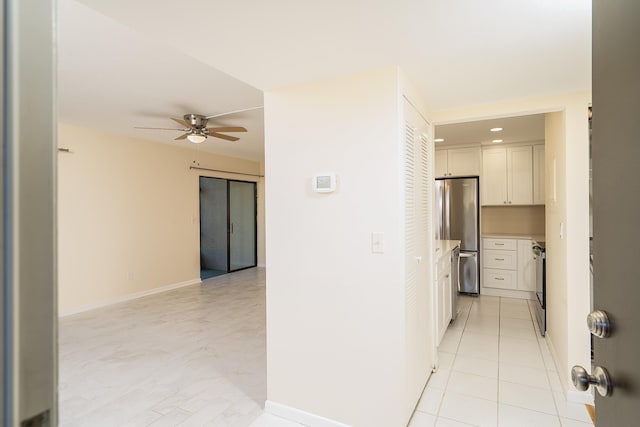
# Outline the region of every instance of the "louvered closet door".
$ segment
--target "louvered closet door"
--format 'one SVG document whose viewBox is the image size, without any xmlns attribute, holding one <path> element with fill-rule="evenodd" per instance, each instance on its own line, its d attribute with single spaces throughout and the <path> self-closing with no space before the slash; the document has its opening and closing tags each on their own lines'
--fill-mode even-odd
<svg viewBox="0 0 640 427">
<path fill-rule="evenodd" d="M 433 157 L 434 153 L 430 125 L 406 99 L 404 105 L 404 185 L 405 207 L 405 304 L 408 392 L 410 396 L 418 395 L 427 380 L 433 365 L 433 341 L 432 318 L 433 310 L 431 285 L 432 265 L 431 243 L 433 239 L 432 219 L 434 178 L 433 171 Z"/>
</svg>

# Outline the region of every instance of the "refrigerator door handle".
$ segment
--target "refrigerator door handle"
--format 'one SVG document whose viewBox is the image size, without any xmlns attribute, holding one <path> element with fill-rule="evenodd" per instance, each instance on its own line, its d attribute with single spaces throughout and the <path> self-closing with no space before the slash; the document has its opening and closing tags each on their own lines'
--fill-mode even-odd
<svg viewBox="0 0 640 427">
<path fill-rule="evenodd" d="M 475 254 L 471 253 L 465 253 L 461 252 L 460 254 L 460 258 L 471 258 L 475 256 Z"/>
<path fill-rule="evenodd" d="M 451 240 L 450 229 L 450 191 L 449 182 L 445 181 L 444 184 L 444 196 L 443 223 L 444 231 L 443 236 L 444 240 Z"/>
<path fill-rule="evenodd" d="M 456 258 L 457 263 L 456 267 L 457 275 L 457 282 L 456 289 L 457 287 L 457 292 L 460 292 L 461 288 L 460 283 L 461 272 L 460 271 L 460 258 L 462 255 L 458 248 L 458 255 Z"/>
</svg>

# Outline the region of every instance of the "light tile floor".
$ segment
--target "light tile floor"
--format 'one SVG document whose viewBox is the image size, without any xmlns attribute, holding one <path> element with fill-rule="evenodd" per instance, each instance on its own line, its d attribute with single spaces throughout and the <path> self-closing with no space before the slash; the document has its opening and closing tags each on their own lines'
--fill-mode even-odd
<svg viewBox="0 0 640 427">
<path fill-rule="evenodd" d="M 265 269 L 251 269 L 203 281 L 203 286 L 191 286 L 61 319 L 59 329 L 60 425 L 65 426 L 137 426 L 300 427 L 294 423 L 262 412 L 266 394 Z M 546 342 L 537 335 L 527 301 L 483 296 L 479 298 L 464 297 L 460 299 L 458 320 L 448 330 L 440 348 L 440 369 L 430 379 L 409 427 L 483 426 L 518 427 L 537 426 L 587 427 L 591 425 L 583 405 L 566 402 Z"/>
<path fill-rule="evenodd" d="M 477 298 L 460 297 L 458 320 L 449 327 L 439 349 L 440 367 L 429 381 L 409 426 L 414 427 L 534 427 L 587 427 L 592 425 L 584 405 L 565 401 L 558 375 L 545 340 L 537 332 L 537 326 L 533 321 L 531 301 L 482 296 Z"/>
<path fill-rule="evenodd" d="M 265 269 L 250 269 L 202 281 L 203 285 L 194 285 L 61 319 L 59 323 L 59 393 L 60 425 L 69 427 L 84 426 L 96 427 L 133 426 L 188 426 L 247 427 L 261 414 L 266 395 Z"/>
</svg>

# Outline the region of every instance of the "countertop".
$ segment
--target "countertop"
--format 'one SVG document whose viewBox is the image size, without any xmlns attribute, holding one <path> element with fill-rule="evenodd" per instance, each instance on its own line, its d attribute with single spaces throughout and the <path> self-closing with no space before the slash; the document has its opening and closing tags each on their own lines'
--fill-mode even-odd
<svg viewBox="0 0 640 427">
<path fill-rule="evenodd" d="M 448 255 L 454 248 L 460 245 L 460 240 L 436 240 L 435 249 L 435 262 L 439 261 L 441 257 Z"/>
<path fill-rule="evenodd" d="M 491 238 L 514 239 L 529 239 L 533 240 L 537 242 L 545 242 L 545 235 L 529 234 L 523 234 L 511 233 L 507 234 L 493 233 L 485 233 L 487 234 L 482 234 L 482 238 Z"/>
</svg>

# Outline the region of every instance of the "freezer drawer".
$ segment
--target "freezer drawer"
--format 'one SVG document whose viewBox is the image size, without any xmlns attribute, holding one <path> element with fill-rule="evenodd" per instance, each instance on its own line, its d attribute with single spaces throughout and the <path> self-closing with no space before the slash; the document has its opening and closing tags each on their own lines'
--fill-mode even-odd
<svg viewBox="0 0 640 427">
<path fill-rule="evenodd" d="M 479 271 L 478 252 L 465 252 L 461 251 L 459 261 L 460 266 L 459 271 L 459 279 L 460 287 L 459 291 L 463 293 L 475 294 L 479 294 Z"/>
</svg>

